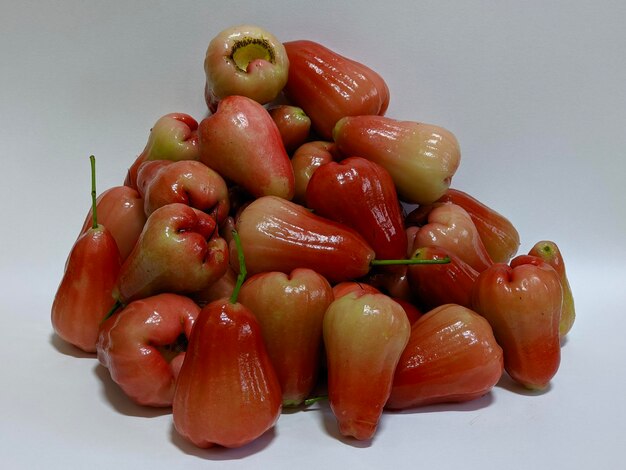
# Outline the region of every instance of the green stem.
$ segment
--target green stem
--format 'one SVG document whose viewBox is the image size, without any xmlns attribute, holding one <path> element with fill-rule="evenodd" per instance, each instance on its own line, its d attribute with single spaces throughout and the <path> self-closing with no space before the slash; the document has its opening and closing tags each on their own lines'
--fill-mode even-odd
<svg viewBox="0 0 626 470">
<path fill-rule="evenodd" d="M 320 395 L 322 396 L 312 397 L 305 400 L 304 399 L 304 404 L 305 406 L 309 406 L 315 403 L 329 399 L 327 395 Z"/>
<path fill-rule="evenodd" d="M 123 305 L 121 301 L 117 299 L 112 307 L 104 317 L 101 322 L 102 323 L 103 323 L 115 313 L 119 308 L 123 307 Z"/>
<path fill-rule="evenodd" d="M 438 259 L 420 259 L 412 258 L 408 259 L 386 260 L 377 260 L 375 259 L 370 262 L 370 265 L 375 266 L 402 265 L 409 265 L 424 264 L 428 265 L 433 264 L 447 264 L 451 261 L 449 257 Z"/>
<path fill-rule="evenodd" d="M 91 168 L 91 187 L 92 209 L 92 229 L 96 229 L 98 226 L 96 204 L 96 179 L 95 172 L 96 174 L 95 163 L 95 156 L 91 154 L 90 158 Z"/>
<path fill-rule="evenodd" d="M 239 273 L 237 277 L 236 283 L 230 298 L 230 303 L 235 304 L 237 300 L 241 287 L 246 277 L 247 273 L 244 256 L 243 250 L 240 238 L 236 230 L 232 231 L 233 238 L 235 242 L 237 250 L 239 265 Z"/>
</svg>

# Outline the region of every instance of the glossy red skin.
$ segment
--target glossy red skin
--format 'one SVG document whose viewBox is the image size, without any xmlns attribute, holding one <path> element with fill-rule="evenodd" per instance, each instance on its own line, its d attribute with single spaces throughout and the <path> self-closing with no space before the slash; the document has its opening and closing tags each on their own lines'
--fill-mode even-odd
<svg viewBox="0 0 626 470">
<path fill-rule="evenodd" d="M 324 315 L 328 306 L 333 300 L 333 291 L 327 280 L 319 274 L 309 269 L 295 269 L 289 275 L 278 272 L 259 273 L 247 279 L 241 288 L 239 295 L 239 301 L 253 312 L 260 325 L 267 350 L 281 386 L 283 406 L 298 406 L 308 397 L 316 384 L 318 373 L 322 340 L 322 326 Z"/>
<path fill-rule="evenodd" d="M 216 112 L 201 121 L 198 129 L 200 161 L 216 171 L 224 178 L 241 186 L 255 197 L 273 195 L 287 199 L 292 199 L 294 192 L 294 175 L 290 160 L 283 144 L 279 130 L 266 109 L 254 100 L 241 96 L 229 96 L 220 101 Z"/>
<path fill-rule="evenodd" d="M 310 118 L 306 115 L 302 109 L 298 107 L 290 105 L 277 105 L 269 108 L 268 111 L 278 128 L 285 148 L 289 155 L 308 140 L 311 126 Z"/>
<path fill-rule="evenodd" d="M 561 284 L 563 291 L 563 303 L 561 317 L 559 325 L 559 333 L 561 338 L 565 337 L 567 333 L 571 330 L 575 320 L 575 307 L 572 290 L 568 279 L 562 254 L 556 243 L 548 240 L 543 240 L 535 244 L 531 249 L 528 254 L 533 256 L 537 256 L 554 268 L 561 280 Z"/>
<path fill-rule="evenodd" d="M 496 338 L 504 352 L 504 366 L 511 378 L 525 387 L 531 389 L 544 389 L 558 370 L 560 363 L 560 349 L 559 326 L 563 295 L 559 276 L 551 266 L 536 257 L 525 255 L 514 258 L 509 265 L 502 263 L 497 263 L 480 274 L 476 280 L 472 296 L 474 310 L 486 318 L 492 326 Z"/>
<path fill-rule="evenodd" d="M 259 437 L 272 427 L 280 416 L 282 399 L 280 385 L 265 347 L 260 327 L 253 313 L 240 303 L 231 304 L 226 298 L 209 304 L 202 309 L 194 325 L 183 364 L 178 377 L 173 404 L 173 414 L 174 426 L 178 433 L 198 447 L 205 448 L 217 445 L 228 447 L 240 447 Z"/>
<path fill-rule="evenodd" d="M 150 131 L 148 141 L 144 149 L 129 169 L 125 179 L 124 185 L 137 189 L 137 175 L 139 168 L 144 161 L 161 160 L 179 161 L 184 160 L 199 160 L 198 148 L 197 121 L 189 115 L 184 113 L 169 113 L 158 119 Z"/>
<path fill-rule="evenodd" d="M 284 43 L 290 63 L 288 80 L 284 90 L 289 99 L 304 110 L 311 120 L 314 129 L 322 139 L 331 140 L 333 127 L 338 120 L 344 116 L 365 115 L 384 115 L 389 103 L 389 89 L 381 76 L 365 65 L 341 55 L 316 42 L 305 40 L 299 40 Z"/>
<path fill-rule="evenodd" d="M 170 346 L 177 346 L 180 335 L 189 338 L 193 324 L 201 308 L 187 297 L 174 294 L 165 293 L 132 302 L 109 319 L 100 332 L 97 345 L 98 360 L 109 370 L 111 377 L 131 400 L 140 405 L 159 407 L 171 406 L 174 393 L 175 382 L 185 355 L 185 351 L 172 351 L 172 357 L 165 357 L 161 350 Z"/>
<path fill-rule="evenodd" d="M 119 274 L 121 262 L 119 251 L 112 235 L 104 226 L 100 225 L 96 228 L 91 228 L 78 237 L 69 254 L 61 281 L 56 292 L 51 309 L 51 321 L 56 334 L 65 341 L 89 353 L 96 352 L 96 343 L 100 324 L 114 304 L 112 293 Z"/>
<path fill-rule="evenodd" d="M 188 294 L 204 289 L 224 275 L 228 266 L 228 247 L 226 241 L 219 236 L 215 220 L 207 214 L 184 204 L 174 203 L 159 208 L 150 215 L 135 247 L 120 269 L 118 281 L 113 293 L 115 299 L 125 305 L 131 301 L 165 292 Z"/>
<path fill-rule="evenodd" d="M 143 208 L 143 200 L 137 190 L 126 186 L 116 186 L 105 191 L 96 199 L 98 222 L 107 228 L 115 240 L 120 253 L 121 261 L 125 260 L 132 250 L 144 226 L 146 218 Z M 90 209 L 86 217 L 80 233 L 83 234 L 92 227 L 92 209 Z"/>
<path fill-rule="evenodd" d="M 278 197 L 266 196 L 255 200 L 242 210 L 237 220 L 236 224 L 245 257 L 247 270 L 250 275 L 262 272 L 275 271 L 289 273 L 296 268 L 309 268 L 326 277 L 329 282 L 333 283 L 360 278 L 368 272 L 375 252 L 356 231 L 344 225 L 318 216 L 302 206 Z M 230 242 L 231 266 L 238 271 L 235 243 Z"/>
<path fill-rule="evenodd" d="M 160 162 L 145 162 L 140 168 L 138 176 L 139 185 L 144 188 L 144 209 L 147 216 L 163 205 L 174 203 L 182 203 L 207 213 L 217 220 L 220 225 L 228 215 L 230 206 L 227 184 L 219 174 L 201 162 L 189 161 L 169 162 L 164 165 L 159 165 L 158 171 L 152 172 L 149 167 Z M 142 177 L 145 169 L 150 174 L 151 178 L 146 180 Z"/>
<path fill-rule="evenodd" d="M 403 259 L 406 253 L 407 237 L 404 228 L 403 216 L 393 181 L 387 170 L 375 163 L 359 157 L 351 157 L 338 162 L 330 162 L 321 166 L 313 173 L 306 190 L 306 206 L 313 210 L 316 214 L 344 224 L 354 229 L 361 234 L 374 250 L 377 259 Z"/>
<path fill-rule="evenodd" d="M 465 192 L 450 188 L 436 203 L 444 203 L 449 202 L 463 207 L 469 214 L 491 259 L 495 262 L 501 262 L 508 263 L 512 257 L 516 255 L 520 245 L 519 233 L 510 221 L 499 213 Z M 428 205 L 419 207 L 407 217 L 407 223 L 412 224 L 415 220 L 418 225 L 423 224 L 418 219 L 426 217 L 433 206 Z"/>
<path fill-rule="evenodd" d="M 400 121 L 383 116 L 369 115 L 346 116 L 337 122 L 333 131 L 333 139 L 339 152 L 345 157 L 360 156 L 383 166 L 393 178 L 399 199 L 404 202 L 414 204 L 430 204 L 445 194 L 460 163 L 460 149 L 456 137 L 449 131 L 441 127 L 413 121 Z"/>
<path fill-rule="evenodd" d="M 452 203 L 438 204 L 428 213 L 428 223 L 418 229 L 413 240 L 413 248 L 432 246 L 444 248 L 458 257 L 479 273 L 493 264 L 487 252 L 475 226 L 469 214 L 462 207 Z"/>
<path fill-rule="evenodd" d="M 384 294 L 373 294 L 360 291 L 344 295 L 331 303 L 324 318 L 323 333 L 326 350 L 328 374 L 328 396 L 331 409 L 337 420 L 340 434 L 360 440 L 371 439 L 375 433 L 385 404 L 390 394 L 395 368 L 410 335 L 410 324 L 404 311 L 400 305 Z"/>
<path fill-rule="evenodd" d="M 410 338 L 401 356 L 396 369 L 391 393 L 385 407 L 389 409 L 406 409 L 438 403 L 463 402 L 478 398 L 489 392 L 501 378 L 503 371 L 503 351 L 496 341 L 489 323 L 481 316 L 469 309 L 453 304 L 446 304 L 426 313 L 412 325 Z"/>
<path fill-rule="evenodd" d="M 412 257 L 425 260 L 442 259 L 449 258 L 450 262 L 445 264 L 423 265 L 409 265 L 407 271 L 408 279 L 414 299 L 421 306 L 427 310 L 446 304 L 457 304 L 468 308 L 472 308 L 472 291 L 474 283 L 479 273 L 453 253 L 441 247 L 422 247 L 414 250 Z"/>
<path fill-rule="evenodd" d="M 316 169 L 321 166 L 334 160 L 333 150 L 334 146 L 333 142 L 319 141 L 311 141 L 300 146 L 294 153 L 291 159 L 291 163 L 294 171 L 295 183 L 295 191 L 293 201 L 302 205 L 306 205 L 306 189 L 311 178 Z"/>
<path fill-rule="evenodd" d="M 237 274 L 229 265 L 225 273 L 225 274 L 216 281 L 205 288 L 199 291 L 190 294 L 194 301 L 202 307 L 211 302 L 217 300 L 227 297 L 231 295 L 235 287 L 237 279 Z"/>
</svg>

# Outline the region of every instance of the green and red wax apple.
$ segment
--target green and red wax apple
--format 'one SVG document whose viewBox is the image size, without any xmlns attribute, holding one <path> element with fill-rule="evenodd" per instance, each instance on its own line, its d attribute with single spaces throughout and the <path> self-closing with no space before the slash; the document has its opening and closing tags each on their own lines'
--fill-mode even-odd
<svg viewBox="0 0 626 470">
<path fill-rule="evenodd" d="M 242 95 L 262 104 L 271 103 L 280 93 L 288 80 L 289 60 L 283 44 L 270 32 L 258 26 L 248 24 L 230 27 L 217 34 L 209 43 L 204 62 L 204 68 L 206 77 L 205 92 L 205 100 L 211 112 L 215 112 L 221 100 L 234 95 Z"/>
<path fill-rule="evenodd" d="M 239 301 L 253 312 L 259 322 L 267 350 L 281 386 L 283 406 L 297 406 L 303 403 L 316 385 L 322 344 L 322 327 L 324 315 L 327 308 L 333 300 L 333 290 L 327 280 L 321 275 L 309 269 L 300 268 L 294 270 L 289 274 L 278 272 L 269 272 L 256 274 L 244 282 L 239 295 Z"/>
<path fill-rule="evenodd" d="M 198 130 L 200 160 L 227 180 L 241 186 L 255 197 L 271 195 L 291 200 L 294 193 L 294 172 L 283 144 L 279 130 L 266 109 L 257 102 L 247 97 L 234 95 L 224 98 L 219 104 L 216 112 L 201 121 Z"/>
<path fill-rule="evenodd" d="M 458 141 L 451 132 L 441 127 L 412 121 L 401 121 L 382 116 L 361 115 L 345 117 L 339 120 L 334 127 L 332 135 L 338 151 L 346 157 L 353 156 L 361 156 L 382 166 L 392 175 L 400 200 L 407 203 L 418 204 L 430 204 L 440 198 L 448 189 L 460 163 L 460 151 Z"/>
<path fill-rule="evenodd" d="M 389 398 L 396 366 L 409 338 L 411 327 L 403 308 L 389 297 L 383 294 L 355 290 L 338 298 L 329 305 L 324 318 L 323 334 L 326 350 L 328 374 L 328 397 L 331 409 L 337 420 L 341 434 L 361 440 L 371 439 L 375 433 L 385 404 Z"/>
<path fill-rule="evenodd" d="M 148 140 L 144 149 L 128 170 L 124 184 L 133 188 L 137 189 L 137 173 L 142 163 L 155 160 L 169 160 L 173 161 L 188 160 L 199 160 L 198 148 L 197 121 L 189 115 L 184 113 L 170 113 L 159 118 L 150 130 Z"/>
</svg>

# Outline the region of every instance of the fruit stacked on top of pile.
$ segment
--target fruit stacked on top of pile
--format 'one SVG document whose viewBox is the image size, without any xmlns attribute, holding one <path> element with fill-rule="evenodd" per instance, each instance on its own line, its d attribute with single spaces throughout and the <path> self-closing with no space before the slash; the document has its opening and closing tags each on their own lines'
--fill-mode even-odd
<svg viewBox="0 0 626 470">
<path fill-rule="evenodd" d="M 52 326 L 62 339 L 96 356 L 132 401 L 145 406 L 171 406 L 176 430 L 196 445 L 238 447 L 257 438 L 274 425 L 284 407 L 297 407 L 315 400 L 322 383 L 342 435 L 372 439 L 383 410 L 470 400 L 488 393 L 505 372 L 526 388 L 543 389 L 559 368 L 561 340 L 573 325 L 574 307 L 559 248 L 551 241 L 538 242 L 527 255 L 515 256 L 521 241 L 511 221 L 469 195 L 449 186 L 461 160 L 455 135 L 440 126 L 388 118 L 389 90 L 380 74 L 317 43 L 303 40 L 283 43 L 259 27 L 239 26 L 223 31 L 210 42 L 205 59 L 207 116 L 199 122 L 185 112 L 162 115 L 151 129 L 144 150 L 129 167 L 124 184 L 107 190 L 97 198 L 94 184 L 92 209 L 70 254 L 52 309 Z"/>
</svg>

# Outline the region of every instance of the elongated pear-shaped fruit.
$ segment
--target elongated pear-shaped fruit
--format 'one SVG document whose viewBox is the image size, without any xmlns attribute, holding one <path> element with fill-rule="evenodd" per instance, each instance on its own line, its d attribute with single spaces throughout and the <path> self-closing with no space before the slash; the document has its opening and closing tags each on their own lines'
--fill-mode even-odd
<svg viewBox="0 0 626 470">
<path fill-rule="evenodd" d="M 396 366 L 409 338 L 411 326 L 404 310 L 399 304 L 384 294 L 369 293 L 354 291 L 336 299 L 328 308 L 324 318 L 323 333 L 326 349 L 328 372 L 328 395 L 331 408 L 337 420 L 341 434 L 361 440 L 371 439 L 375 433 L 385 404 L 389 398 Z"/>
<path fill-rule="evenodd" d="M 537 256 L 554 268 L 557 273 L 560 277 L 563 291 L 563 302 L 561 316 L 559 324 L 559 334 L 562 339 L 571 329 L 575 320 L 575 306 L 572 291 L 567 276 L 563 257 L 560 250 L 555 242 L 547 240 L 543 240 L 535 244 L 529 252 L 529 255 Z"/>
<path fill-rule="evenodd" d="M 216 112 L 201 121 L 198 129 L 200 161 L 216 171 L 224 178 L 239 185 L 255 197 L 270 195 L 291 199 L 294 194 L 294 174 L 289 157 L 284 147 L 279 130 L 267 110 L 257 102 L 247 97 L 234 95 L 224 98 L 219 104 Z"/>
<path fill-rule="evenodd" d="M 240 447 L 254 440 L 273 427 L 280 415 L 282 402 L 280 385 L 265 347 L 260 327 L 253 313 L 241 303 L 232 303 L 227 299 L 220 299 L 209 304 L 202 309 L 194 324 L 184 361 L 178 376 L 173 403 L 173 418 L 176 431 L 197 446 L 203 448 L 218 445 L 231 448 Z"/>
<path fill-rule="evenodd" d="M 245 256 L 248 273 L 252 274 L 271 271 L 278 271 L 288 273 L 297 268 L 309 268 L 323 275 L 332 283 L 358 278 L 366 274 L 374 257 L 374 251 L 356 231 L 344 225 L 316 215 L 305 207 L 275 196 L 266 196 L 257 199 L 244 208 L 237 219 L 236 226 Z M 231 266 L 237 270 L 233 264 L 237 258 L 234 243 L 230 242 Z"/>
<path fill-rule="evenodd" d="M 412 121 L 400 121 L 382 116 L 370 116 L 364 115 L 341 118 L 334 127 L 333 137 L 338 149 L 345 157 L 358 156 L 372 161 L 384 167 L 391 175 L 396 186 L 399 198 L 405 203 L 431 204 L 445 194 L 460 163 L 460 149 L 456 138 L 451 132 L 441 127 Z"/>
<path fill-rule="evenodd" d="M 113 295 L 118 302 L 125 305 L 131 301 L 164 292 L 188 294 L 204 289 L 224 275 L 228 266 L 228 247 L 226 241 L 219 236 L 215 220 L 207 214 L 182 203 L 172 203 L 155 210 L 148 219 L 135 247 L 121 268 L 118 280 Z"/>
<path fill-rule="evenodd" d="M 321 275 L 310 269 L 296 269 L 289 274 L 278 272 L 260 273 L 249 278 L 244 283 L 239 294 L 239 301 L 253 312 L 260 325 L 267 350 L 280 382 L 283 399 L 283 406 L 298 406 L 307 398 L 315 385 L 318 373 L 322 340 L 322 326 L 324 315 L 328 306 L 333 300 L 333 291 L 327 280 Z"/>
</svg>

